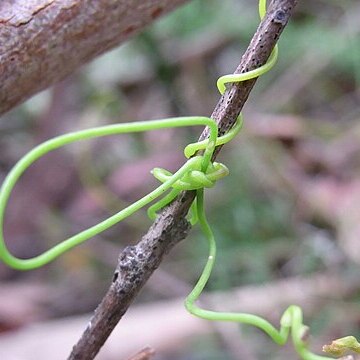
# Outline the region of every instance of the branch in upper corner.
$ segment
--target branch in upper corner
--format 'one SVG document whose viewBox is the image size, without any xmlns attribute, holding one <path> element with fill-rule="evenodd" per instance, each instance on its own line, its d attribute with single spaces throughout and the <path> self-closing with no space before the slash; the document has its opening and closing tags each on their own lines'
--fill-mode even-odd
<svg viewBox="0 0 360 360">
<path fill-rule="evenodd" d="M 136 246 L 127 247 L 120 255 L 118 263 L 111 286 L 98 307 L 88 326 L 78 342 L 74 347 L 68 360 L 90 360 L 94 358 L 110 334 L 139 292 L 147 280 L 160 264 L 165 254 L 169 252 L 178 242 L 185 238 L 189 231 L 190 226 L 185 217 L 195 196 L 193 191 L 184 192 L 160 214 L 147 233 Z M 266 63 L 281 33 L 285 27 L 298 0 L 273 0 L 265 17 L 257 30 L 236 71 L 238 73 L 254 69 Z M 223 134 L 233 126 L 249 95 L 257 79 L 252 79 L 232 86 L 221 98 L 212 115 L 218 124 L 220 134 Z M 208 137 L 206 128 L 200 138 L 201 139 Z M 219 146 L 215 155 L 221 150 Z"/>
<path fill-rule="evenodd" d="M 79 67 L 92 59 L 126 40 L 151 23 L 161 15 L 165 14 L 189 0 L 119 0 L 115 1 L 85 0 L 66 0 L 62 1 L 46 0 L 0 0 L 0 115 L 17 105 L 31 96 L 60 80 L 71 73 Z"/>
</svg>

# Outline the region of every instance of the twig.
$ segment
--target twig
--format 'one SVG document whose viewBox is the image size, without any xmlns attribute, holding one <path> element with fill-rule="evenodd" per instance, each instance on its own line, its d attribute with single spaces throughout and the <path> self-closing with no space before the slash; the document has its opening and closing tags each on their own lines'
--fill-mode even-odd
<svg viewBox="0 0 360 360">
<path fill-rule="evenodd" d="M 94 358 L 112 331 L 124 314 L 147 280 L 160 264 L 165 254 L 169 252 L 175 245 L 186 237 L 191 227 L 185 217 L 193 200 L 195 195 L 193 191 L 183 192 L 183 193 L 159 215 L 155 222 L 137 245 L 126 247 L 120 255 L 111 285 L 79 341 L 74 347 L 68 359 L 73 360 L 90 360 Z M 235 73 L 239 73 L 254 69 L 266 63 L 281 33 L 285 27 L 298 0 L 273 0 L 265 17 L 258 28 Z M 232 85 L 221 98 L 211 117 L 217 121 L 219 129 L 219 134 L 224 134 L 233 126 L 256 81 L 255 79 Z M 209 135 L 206 128 L 199 139 L 204 139 Z M 215 153 L 215 157 L 220 150 L 219 146 Z"/>
<path fill-rule="evenodd" d="M 154 349 L 147 347 L 145 348 L 127 360 L 148 360 L 152 358 L 155 353 Z"/>
</svg>

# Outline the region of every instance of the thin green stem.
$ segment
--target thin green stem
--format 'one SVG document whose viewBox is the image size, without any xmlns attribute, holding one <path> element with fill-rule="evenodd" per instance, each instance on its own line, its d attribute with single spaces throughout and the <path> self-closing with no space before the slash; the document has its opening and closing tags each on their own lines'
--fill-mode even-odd
<svg viewBox="0 0 360 360">
<path fill-rule="evenodd" d="M 65 240 L 42 254 L 30 259 L 20 259 L 14 256 L 8 251 L 4 238 L 3 231 L 5 211 L 10 196 L 14 187 L 21 176 L 29 166 L 41 157 L 54 150 L 62 147 L 68 144 L 82 140 L 123 133 L 148 131 L 156 129 L 171 128 L 189 126 L 208 126 L 210 130 L 210 140 L 215 143 L 217 136 L 217 128 L 216 123 L 212 119 L 204 117 L 184 117 L 142 122 L 118 124 L 88 129 L 71 133 L 56 137 L 41 144 L 36 147 L 22 158 L 14 167 L 5 179 L 0 190 L 0 258 L 8 265 L 19 270 L 28 270 L 40 267 L 48 263 L 65 252 L 104 231 L 132 214 L 156 199 L 170 189 L 175 182 L 179 180 L 189 171 L 195 168 L 199 168 L 199 163 L 204 164 L 204 158 L 198 158 L 191 159 L 167 181 L 156 189 L 134 203 L 105 220 Z"/>
<path fill-rule="evenodd" d="M 191 223 L 198 222 L 209 246 L 209 253 L 207 261 L 198 281 L 194 288 L 185 300 L 185 306 L 189 312 L 199 317 L 210 320 L 238 322 L 255 326 L 267 333 L 277 344 L 284 345 L 291 334 L 294 347 L 303 360 L 330 360 L 331 358 L 317 355 L 310 352 L 304 340 L 307 328 L 303 323 L 303 317 L 301 309 L 295 305 L 291 305 L 284 313 L 281 319 L 279 330 L 266 320 L 253 314 L 222 312 L 218 312 L 201 308 L 195 304 L 210 278 L 216 256 L 216 245 L 214 236 L 206 218 L 204 206 L 204 188 L 213 186 L 215 182 L 228 174 L 228 170 L 223 164 L 210 162 L 216 146 L 224 144 L 232 140 L 241 129 L 244 117 L 240 114 L 234 127 L 225 135 L 218 137 L 218 130 L 216 122 L 212 118 L 202 117 L 187 117 L 103 126 L 59 136 L 39 145 L 23 157 L 14 167 L 6 178 L 0 190 L 0 258 L 8 265 L 19 270 L 28 270 L 40 267 L 50 262 L 65 252 L 102 232 L 128 217 L 132 214 L 155 200 L 158 201 L 148 209 L 149 218 L 154 219 L 157 211 L 167 205 L 183 190 L 196 190 L 196 202 L 191 205 L 192 218 Z M 31 259 L 20 259 L 12 255 L 8 250 L 6 246 L 3 233 L 4 219 L 6 207 L 13 189 L 20 177 L 29 166 L 41 157 L 54 150 L 78 141 L 105 136 L 135 132 L 141 132 L 159 129 L 199 125 L 209 127 L 210 131 L 209 139 L 200 142 L 189 144 L 184 151 L 187 161 L 180 169 L 173 174 L 166 170 L 157 168 L 153 170 L 154 176 L 163 183 L 151 192 L 127 207 L 99 223 L 65 240 L 54 247 Z M 221 95 L 226 91 L 226 84 L 245 81 L 261 76 L 268 71 L 275 65 L 278 54 L 277 45 L 272 52 L 268 61 L 265 65 L 243 74 L 225 75 L 218 80 L 217 85 Z M 266 0 L 259 0 L 259 14 L 261 19 L 266 15 Z M 203 149 L 203 155 L 191 157 L 199 151 Z M 352 337 L 350 346 L 355 346 Z M 346 337 L 346 347 L 350 341 Z"/>
<path fill-rule="evenodd" d="M 242 313 L 220 312 L 203 309 L 196 305 L 196 303 L 203 291 L 211 275 L 212 270 L 215 263 L 216 255 L 216 244 L 214 236 L 206 217 L 204 207 L 204 189 L 197 190 L 196 204 L 200 227 L 207 240 L 209 248 L 209 255 L 205 266 L 195 287 L 187 297 L 185 301 L 185 307 L 190 313 L 204 319 L 216 321 L 224 321 L 237 322 L 255 326 L 262 330 L 271 337 L 273 341 L 280 345 L 284 345 L 287 341 L 291 330 L 291 335 L 294 346 L 299 355 L 305 360 L 329 360 L 333 358 L 321 356 L 314 354 L 307 349 L 307 345 L 302 338 L 306 335 L 307 328 L 302 322 L 302 311 L 298 306 L 292 305 L 285 311 L 282 317 L 280 330 L 278 330 L 268 321 L 258 316 L 251 314 Z"/>
</svg>

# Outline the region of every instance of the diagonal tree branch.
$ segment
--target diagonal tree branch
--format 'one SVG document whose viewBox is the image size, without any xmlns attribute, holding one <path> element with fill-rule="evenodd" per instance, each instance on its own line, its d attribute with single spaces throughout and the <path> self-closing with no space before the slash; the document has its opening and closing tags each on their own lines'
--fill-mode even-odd
<svg viewBox="0 0 360 360">
<path fill-rule="evenodd" d="M 80 66 L 131 37 L 157 18 L 190 0 L 119 0 L 115 1 L 105 0 L 0 0 L 0 115 L 9 110 L 32 95 L 60 80 Z"/>
<path fill-rule="evenodd" d="M 187 236 L 190 226 L 185 217 L 196 194 L 192 190 L 182 193 L 176 200 L 165 209 L 136 246 L 128 246 L 120 255 L 111 286 L 96 310 L 94 315 L 80 339 L 73 349 L 68 360 L 89 360 L 94 358 L 116 325 L 124 314 L 147 280 L 160 264 L 165 254 L 169 252 L 175 245 Z M 273 0 L 270 5 L 266 16 L 258 28 L 235 73 L 239 73 L 254 69 L 266 63 L 281 33 L 285 27 L 298 0 Z M 256 81 L 255 79 L 232 85 L 221 98 L 212 115 L 218 124 L 220 134 L 223 134 L 233 126 Z M 209 135 L 206 128 L 199 139 L 204 139 Z M 215 156 L 220 149 L 218 148 Z"/>
</svg>

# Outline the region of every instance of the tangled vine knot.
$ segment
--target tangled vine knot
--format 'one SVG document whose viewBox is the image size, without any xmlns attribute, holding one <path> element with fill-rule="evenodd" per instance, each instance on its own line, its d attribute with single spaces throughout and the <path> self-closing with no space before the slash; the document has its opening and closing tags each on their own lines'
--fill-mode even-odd
<svg viewBox="0 0 360 360">
<path fill-rule="evenodd" d="M 210 163 L 205 171 L 202 171 L 201 166 L 203 160 L 201 156 L 197 156 L 198 161 L 194 164 L 194 168 L 190 170 L 180 179 L 175 182 L 172 186 L 174 189 L 181 190 L 195 190 L 203 188 L 210 188 L 214 186 L 217 181 L 229 174 L 229 170 L 225 165 L 221 163 L 215 162 Z M 152 173 L 156 179 L 163 183 L 171 179 L 173 175 L 170 171 L 160 168 L 153 168 Z"/>
</svg>

